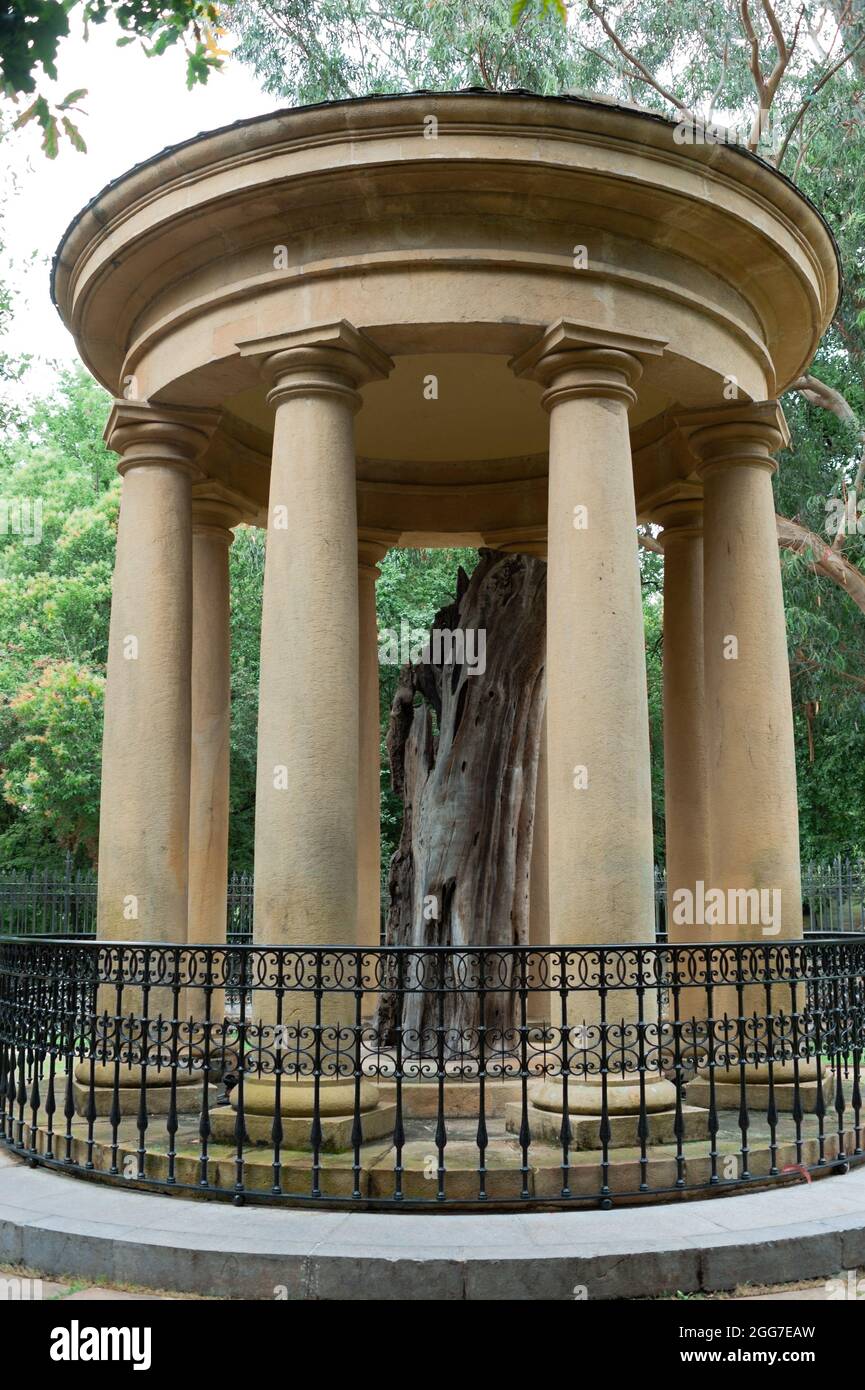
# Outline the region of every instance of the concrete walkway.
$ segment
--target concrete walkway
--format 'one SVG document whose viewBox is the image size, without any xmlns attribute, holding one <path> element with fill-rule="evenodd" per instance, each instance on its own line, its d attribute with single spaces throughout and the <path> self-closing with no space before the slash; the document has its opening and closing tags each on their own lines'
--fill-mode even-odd
<svg viewBox="0 0 865 1390">
<path fill-rule="evenodd" d="M 828 1277 L 865 1265 L 865 1169 L 801 1186 L 726 1198 L 620 1210 L 500 1215 L 399 1214 L 289 1210 L 186 1200 L 123 1190 L 28 1167 L 0 1153 L 0 1264 L 27 1266 L 51 1276 L 235 1298 L 443 1300 L 621 1298 L 733 1289 L 745 1282 L 766 1285 Z"/>
</svg>

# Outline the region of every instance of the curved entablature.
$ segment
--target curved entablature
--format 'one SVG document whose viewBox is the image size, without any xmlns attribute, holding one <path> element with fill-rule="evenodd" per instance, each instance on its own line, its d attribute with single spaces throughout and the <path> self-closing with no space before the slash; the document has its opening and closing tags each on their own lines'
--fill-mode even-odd
<svg viewBox="0 0 865 1390">
<path fill-rule="evenodd" d="M 807 365 L 834 310 L 840 282 L 832 236 L 815 210 L 788 181 L 758 159 L 727 145 L 678 144 L 673 123 L 644 112 L 585 101 L 514 94 L 447 93 L 360 100 L 281 112 L 214 132 L 159 155 L 105 189 L 72 224 L 57 253 L 53 279 L 55 300 L 89 367 L 109 389 L 147 399 L 226 409 L 255 428 L 268 428 L 256 365 L 239 357 L 238 343 L 327 321 L 347 319 L 398 362 L 391 380 L 366 388 L 358 441 L 361 452 L 382 454 L 375 416 L 390 417 L 401 388 L 402 359 L 433 354 L 496 358 L 499 374 L 557 319 L 666 340 L 664 355 L 646 365 L 632 419 L 635 426 L 668 408 L 714 403 L 732 378 L 745 398 L 775 397 Z M 541 431 L 540 392 L 523 383 L 523 448 L 531 452 Z M 461 453 L 458 428 L 443 456 Z"/>
</svg>

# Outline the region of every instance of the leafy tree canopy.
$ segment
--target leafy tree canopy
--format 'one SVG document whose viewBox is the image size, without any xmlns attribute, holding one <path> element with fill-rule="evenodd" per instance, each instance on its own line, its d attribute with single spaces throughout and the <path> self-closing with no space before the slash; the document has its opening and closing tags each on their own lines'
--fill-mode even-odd
<svg viewBox="0 0 865 1390">
<path fill-rule="evenodd" d="M 88 93 L 82 88 L 69 92 L 60 102 L 52 103 L 38 85 L 46 79 L 57 80 L 56 60 L 60 43 L 69 36 L 71 16 L 83 24 L 85 36 L 91 27 L 113 18 L 122 31 L 118 46 L 140 41 L 147 55 L 158 55 L 179 42 L 186 50 L 187 86 L 206 81 L 212 69 L 219 67 L 223 53 L 217 42 L 223 31 L 219 25 L 217 5 L 208 0 L 2 0 L 0 6 L 0 91 L 18 105 L 22 98 L 32 98 L 14 123 L 20 128 L 34 119 L 42 129 L 42 147 L 50 159 L 56 156 L 61 138 L 66 137 L 81 152 L 87 148 L 73 116 Z"/>
</svg>

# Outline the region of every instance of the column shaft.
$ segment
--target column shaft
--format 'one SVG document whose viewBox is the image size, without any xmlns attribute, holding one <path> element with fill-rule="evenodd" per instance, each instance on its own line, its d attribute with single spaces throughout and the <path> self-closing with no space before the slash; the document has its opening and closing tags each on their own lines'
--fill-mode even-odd
<svg viewBox="0 0 865 1390">
<path fill-rule="evenodd" d="M 357 518 L 353 431 L 354 391 L 316 390 L 312 381 L 305 390 L 286 394 L 277 400 L 272 466 L 262 622 L 255 859 L 255 940 L 260 944 L 352 944 L 356 938 L 357 890 L 358 656 Z"/>
<path fill-rule="evenodd" d="M 687 890 L 693 905 L 697 882 L 710 882 L 709 831 L 703 643 L 703 549 L 701 503 L 683 500 L 669 503 L 656 518 L 663 523 L 664 575 L 663 686 L 664 771 L 666 843 L 667 929 L 670 942 L 700 941 L 706 938 L 706 927 L 694 924 L 693 912 L 687 912 L 687 922 L 677 923 L 674 913 L 682 901 L 680 890 Z"/>
<path fill-rule="evenodd" d="M 767 448 L 779 446 L 729 433 L 719 436 L 705 430 L 693 443 L 702 445 L 705 506 L 705 668 L 708 720 L 709 787 L 711 796 L 712 886 L 723 891 L 780 893 L 781 921 L 756 927 L 745 923 L 726 927 L 726 935 L 747 937 L 801 937 L 802 923 L 795 754 L 787 645 L 772 485 L 773 464 Z"/>
<path fill-rule="evenodd" d="M 104 719 L 98 898 L 98 933 L 101 938 L 185 942 L 187 926 L 190 742 L 191 622 L 192 595 L 191 488 L 195 457 L 207 440 L 207 430 L 165 418 L 145 406 L 119 402 L 105 436 L 122 455 L 123 485 L 113 587 Z"/>
<path fill-rule="evenodd" d="M 97 935 L 103 940 L 184 944 L 187 932 L 190 763 L 192 583 L 191 491 L 196 461 L 217 421 L 200 411 L 161 412 L 144 403 L 117 401 L 104 433 L 108 444 L 123 456 L 119 468 L 123 478 L 112 596 L 104 712 L 97 918 Z M 147 1057 L 149 1046 L 135 1028 L 128 1058 L 122 1051 L 123 1025 L 118 1022 L 114 1041 L 100 1057 L 80 1060 L 72 1087 L 77 1111 L 85 1114 L 90 1085 L 138 1084 L 141 1072 L 131 1057 Z M 185 1001 L 171 989 L 126 986 L 119 1000 L 113 984 L 99 988 L 95 1005 L 99 1014 L 129 1016 L 170 1017 Z M 196 1077 L 182 1067 L 175 1074 L 178 1086 L 190 1085 Z M 167 1072 L 152 1071 L 152 1085 L 166 1084 Z"/>
<path fill-rule="evenodd" d="M 716 941 L 752 940 L 772 942 L 802 937 L 802 923 L 795 752 L 784 610 L 772 484 L 773 454 L 789 437 L 778 403 L 764 401 L 686 417 L 704 488 L 704 637 L 712 880 L 713 897 L 723 916 L 712 921 L 707 936 Z M 713 1016 L 735 1021 L 714 1028 L 718 1047 L 714 1079 L 720 1090 L 719 1106 L 735 1109 L 741 1104 L 739 1056 L 756 1064 L 747 1066 L 746 1080 L 762 1087 L 771 1079 L 774 1105 L 781 1111 L 811 1105 L 806 1094 L 815 1086 L 815 1062 L 802 1058 L 795 1066 L 774 1056 L 769 1068 L 760 1051 L 790 1028 L 789 1011 L 806 1009 L 805 993 L 779 980 L 768 996 L 765 981 L 742 989 L 720 986 L 713 993 Z"/>
<path fill-rule="evenodd" d="M 390 360 L 349 325 L 342 323 L 286 338 L 264 358 L 275 415 L 262 621 L 256 817 L 254 938 L 258 945 L 352 946 L 357 940 L 358 866 L 359 619 L 356 482 L 353 416 L 361 401 L 356 386 L 390 369 Z M 326 1116 L 351 1113 L 357 1094 L 334 1060 L 333 1049 L 349 1047 L 357 1003 L 350 986 L 355 975 L 350 959 L 340 971 L 324 957 L 321 975 L 315 957 L 301 955 L 288 968 L 293 980 L 303 985 L 280 1000 L 271 992 L 260 991 L 256 1009 L 265 1025 L 288 1025 L 288 1034 L 274 1032 L 274 1043 L 290 1052 L 296 1039 L 304 1055 L 288 1080 L 268 1078 L 246 1089 L 245 1103 L 253 1112 L 311 1117 L 322 1087 L 328 1089 Z M 365 1084 L 360 1108 L 375 1109 L 378 1092 Z M 337 974 L 346 989 L 326 988 Z M 313 988 L 319 981 L 325 986 L 319 1001 Z M 369 1116 L 364 1116 L 364 1133 L 371 1134 Z"/>
<path fill-rule="evenodd" d="M 359 777 L 358 782 L 358 859 L 357 863 L 358 907 L 357 941 L 362 946 L 379 947 L 381 932 L 381 862 L 380 808 L 381 788 L 380 765 L 381 759 L 380 702 L 376 597 L 376 582 L 380 574 L 377 564 L 386 551 L 386 545 L 361 536 L 358 546 L 359 711 L 358 716 Z"/>
<path fill-rule="evenodd" d="M 550 412 L 547 621 L 547 755 L 549 835 L 549 905 L 551 946 L 654 942 L 654 885 L 650 757 L 644 633 L 628 411 L 641 370 L 639 358 L 621 346 L 580 346 L 580 331 L 562 323 L 547 332 L 550 345 L 534 369 L 548 387 L 543 401 Z M 672 1107 L 676 1090 L 663 1076 L 636 1085 L 628 1040 L 653 1037 L 655 1003 L 649 991 L 608 989 L 617 972 L 616 957 L 589 951 L 572 973 L 596 974 L 596 988 L 563 990 L 561 1001 L 552 1000 L 550 1039 L 570 1059 L 564 1073 L 534 1087 L 532 1124 L 554 1134 L 559 1113 L 623 1115 Z M 621 1051 L 622 1065 L 572 1075 L 570 1057 L 581 1045 L 599 1048 L 601 1057 Z M 573 978 L 569 965 L 564 966 L 562 984 Z"/>
<path fill-rule="evenodd" d="M 625 353 L 573 354 L 573 368 L 557 374 L 547 398 L 550 406 L 548 627 L 547 650 L 550 883 L 550 939 L 553 944 L 653 940 L 653 852 L 647 696 L 642 609 L 627 406 L 638 364 Z"/>
<path fill-rule="evenodd" d="M 230 629 L 229 548 L 232 538 L 229 528 L 195 520 L 193 540 L 192 740 L 190 790 L 189 944 L 217 944 L 225 942 L 228 871 L 230 715 Z"/>
<path fill-rule="evenodd" d="M 549 846 L 547 716 L 545 708 L 542 720 L 536 783 L 535 808 L 530 875 L 529 928 L 529 945 L 534 946 L 546 946 L 550 944 L 549 877 Z"/>
</svg>

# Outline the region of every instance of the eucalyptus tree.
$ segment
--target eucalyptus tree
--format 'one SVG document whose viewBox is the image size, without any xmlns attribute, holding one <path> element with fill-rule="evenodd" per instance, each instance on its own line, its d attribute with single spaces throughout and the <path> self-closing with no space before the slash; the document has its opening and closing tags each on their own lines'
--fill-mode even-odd
<svg viewBox="0 0 865 1390">
<path fill-rule="evenodd" d="M 237 0 L 229 23 L 240 38 L 237 52 L 276 98 L 299 103 L 421 88 L 526 88 L 542 94 L 593 92 L 642 105 L 677 119 L 694 139 L 719 130 L 796 181 L 830 222 L 838 242 L 846 288 L 834 322 L 808 370 L 790 389 L 785 401 L 794 439 L 776 485 L 803 799 L 803 843 L 807 852 L 862 847 L 863 792 L 858 774 L 865 735 L 865 384 L 865 138 L 865 0 L 522 0 Z"/>
</svg>

